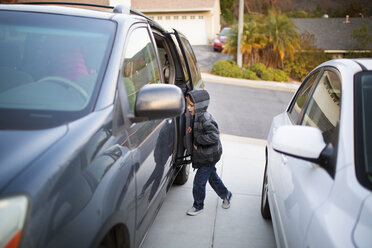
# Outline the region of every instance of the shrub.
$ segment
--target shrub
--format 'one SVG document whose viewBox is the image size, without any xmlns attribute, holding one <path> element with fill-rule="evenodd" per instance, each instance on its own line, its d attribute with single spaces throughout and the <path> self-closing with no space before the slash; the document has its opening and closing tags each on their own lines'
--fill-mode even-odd
<svg viewBox="0 0 372 248">
<path fill-rule="evenodd" d="M 250 68 L 250 70 L 256 73 L 258 77 L 262 77 L 263 72 L 267 70 L 267 67 L 262 63 L 257 63 L 253 64 Z"/>
<path fill-rule="evenodd" d="M 295 56 L 294 61 L 285 60 L 284 63 L 284 71 L 292 78 L 299 81 L 302 81 L 308 73 L 320 64 L 330 59 L 331 59 L 331 57 L 320 50 L 310 50 L 312 51 L 303 52 L 299 52 L 295 54 Z"/>
<path fill-rule="evenodd" d="M 274 81 L 282 82 L 286 82 L 290 80 L 289 79 L 287 75 L 284 71 L 280 70 L 276 69 L 278 70 L 274 70 Z"/>
<path fill-rule="evenodd" d="M 266 69 L 266 70 L 262 72 L 261 78 L 264 80 L 269 81 L 274 81 L 275 70 L 274 70 L 270 68 Z"/>
<path fill-rule="evenodd" d="M 234 61 L 230 60 L 229 61 L 223 60 L 218 60 L 213 66 L 211 72 L 214 74 L 226 77 L 243 78 L 243 72 L 240 68 Z"/>
<path fill-rule="evenodd" d="M 250 70 L 247 70 L 243 72 L 243 78 L 246 79 L 257 80 L 259 79 L 256 74 L 256 73 Z"/>
</svg>

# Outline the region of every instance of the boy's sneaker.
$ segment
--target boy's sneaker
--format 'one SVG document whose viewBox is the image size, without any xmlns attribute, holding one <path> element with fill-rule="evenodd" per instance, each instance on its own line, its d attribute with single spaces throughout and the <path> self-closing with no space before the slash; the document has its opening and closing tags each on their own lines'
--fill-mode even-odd
<svg viewBox="0 0 372 248">
<path fill-rule="evenodd" d="M 232 197 L 232 193 L 229 191 L 227 195 L 223 201 L 222 206 L 222 208 L 227 209 L 230 207 L 230 201 Z"/>
<path fill-rule="evenodd" d="M 198 214 L 203 212 L 203 209 L 198 210 L 194 207 L 193 207 L 187 211 L 186 214 L 192 216 L 198 215 Z"/>
</svg>

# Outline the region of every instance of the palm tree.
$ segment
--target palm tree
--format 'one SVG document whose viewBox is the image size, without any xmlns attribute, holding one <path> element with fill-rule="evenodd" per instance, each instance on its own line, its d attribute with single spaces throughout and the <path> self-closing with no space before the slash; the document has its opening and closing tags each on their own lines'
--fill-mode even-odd
<svg viewBox="0 0 372 248">
<path fill-rule="evenodd" d="M 256 18 L 251 20 L 250 22 L 244 24 L 242 36 L 241 46 L 241 50 L 243 55 L 243 60 L 244 64 L 250 65 L 260 61 L 260 58 L 262 54 L 263 49 L 267 43 L 267 37 L 262 33 L 263 27 L 261 20 Z"/>
<path fill-rule="evenodd" d="M 288 18 L 285 14 L 277 14 L 274 10 L 270 10 L 266 18 L 264 26 L 264 32 L 267 37 L 267 43 L 264 49 L 264 60 L 266 65 L 276 68 L 282 66 L 285 56 L 288 55 L 291 60 L 293 60 L 295 51 L 300 48 L 300 37 L 296 31 L 296 27 L 292 19 Z"/>
</svg>

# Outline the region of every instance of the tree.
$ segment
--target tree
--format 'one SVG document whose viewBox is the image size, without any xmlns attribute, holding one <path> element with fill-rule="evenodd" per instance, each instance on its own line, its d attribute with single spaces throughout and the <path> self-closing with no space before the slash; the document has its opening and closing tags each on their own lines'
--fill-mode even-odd
<svg viewBox="0 0 372 248">
<path fill-rule="evenodd" d="M 352 33 L 351 37 L 352 39 L 357 41 L 358 44 L 356 48 L 367 49 L 369 48 L 369 43 L 371 43 L 372 41 L 372 35 L 369 28 L 368 24 L 364 23 L 360 26 L 360 27 L 353 30 Z"/>
<path fill-rule="evenodd" d="M 284 14 L 276 13 L 275 10 L 270 10 L 266 18 L 263 30 L 267 37 L 267 41 L 266 45 L 264 49 L 264 56 L 263 60 L 266 65 L 271 67 L 278 68 L 283 65 L 283 62 L 286 55 L 288 55 L 291 60 L 293 60 L 295 51 L 300 48 L 300 37 L 296 31 L 296 27 L 292 19 L 290 19 Z"/>
<path fill-rule="evenodd" d="M 226 23 L 233 23 L 234 21 L 234 16 L 232 11 L 232 7 L 234 3 L 234 0 L 220 0 L 220 3 L 221 13 Z"/>
<path fill-rule="evenodd" d="M 296 27 L 292 19 L 290 19 L 284 14 L 279 14 L 272 10 L 271 9 L 266 17 L 261 15 L 251 15 L 248 22 L 244 23 L 242 38 L 242 46 L 243 60 L 244 64 L 250 65 L 257 62 L 261 62 L 270 67 L 277 68 L 282 67 L 285 56 L 288 56 L 290 60 L 294 60 L 294 54 L 300 47 L 300 37 L 296 31 Z M 229 37 L 228 41 L 223 51 L 225 53 L 236 56 L 237 40 L 237 27 L 235 26 L 232 33 Z"/>
</svg>

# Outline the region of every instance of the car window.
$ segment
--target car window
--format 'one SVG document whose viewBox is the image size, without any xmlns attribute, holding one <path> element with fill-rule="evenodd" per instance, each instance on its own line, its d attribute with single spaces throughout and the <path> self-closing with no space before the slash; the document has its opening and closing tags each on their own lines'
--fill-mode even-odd
<svg viewBox="0 0 372 248">
<path fill-rule="evenodd" d="M 340 117 L 341 89 L 341 83 L 338 75 L 334 71 L 326 70 L 321 77 L 315 89 L 313 94 L 310 99 L 301 124 L 303 125 L 312 126 L 316 127 L 320 129 L 323 135 L 324 140 L 327 144 L 330 143 L 335 147 L 337 146 L 338 133 L 338 129 Z"/>
<path fill-rule="evenodd" d="M 112 21 L 72 16 L 56 15 L 41 13 L 29 13 L 13 11 L 0 11 L 0 112 L 0 116 L 7 116 L 6 125 L 1 121 L 0 128 L 42 128 L 61 124 L 77 118 L 91 111 L 103 77 L 110 54 L 116 28 L 116 24 Z"/>
<path fill-rule="evenodd" d="M 294 124 L 298 124 L 300 120 L 301 114 L 304 108 L 310 92 L 319 74 L 319 71 L 316 71 L 308 77 L 306 78 L 297 94 L 295 99 L 292 103 L 292 105 L 289 109 L 289 115 L 291 119 Z"/>
<path fill-rule="evenodd" d="M 354 117 L 355 125 L 355 155 L 356 171 L 357 177 L 360 183 L 368 189 L 372 190 L 372 129 L 371 131 L 372 123 L 372 117 L 371 113 L 372 105 L 372 72 L 362 72 L 357 74 L 355 78 L 355 82 L 354 86 L 355 90 L 355 95 L 354 99 L 355 105 Z"/>
<path fill-rule="evenodd" d="M 195 87 L 198 84 L 201 79 L 199 68 L 198 69 L 196 58 L 194 54 L 190 44 L 186 38 L 182 37 L 181 36 L 181 40 L 185 49 L 185 51 L 187 59 L 190 69 L 192 80 Z"/>
<path fill-rule="evenodd" d="M 156 83 L 160 83 L 160 78 L 159 69 L 154 48 L 150 38 L 148 30 L 145 28 L 136 28 L 129 36 L 128 41 L 125 53 L 123 66 L 122 71 L 122 75 L 126 90 L 127 91 L 130 110 L 133 115 L 134 111 L 134 106 L 136 98 L 138 92 L 144 85 L 149 84 Z"/>
<path fill-rule="evenodd" d="M 173 41 L 173 43 L 175 46 L 178 56 L 179 59 L 182 66 L 182 77 L 178 77 L 177 80 L 186 81 L 190 80 L 186 69 L 186 63 L 182 54 L 181 49 L 177 40 L 176 36 L 173 34 L 170 35 L 170 36 Z M 178 76 L 180 76 L 179 74 Z"/>
</svg>

